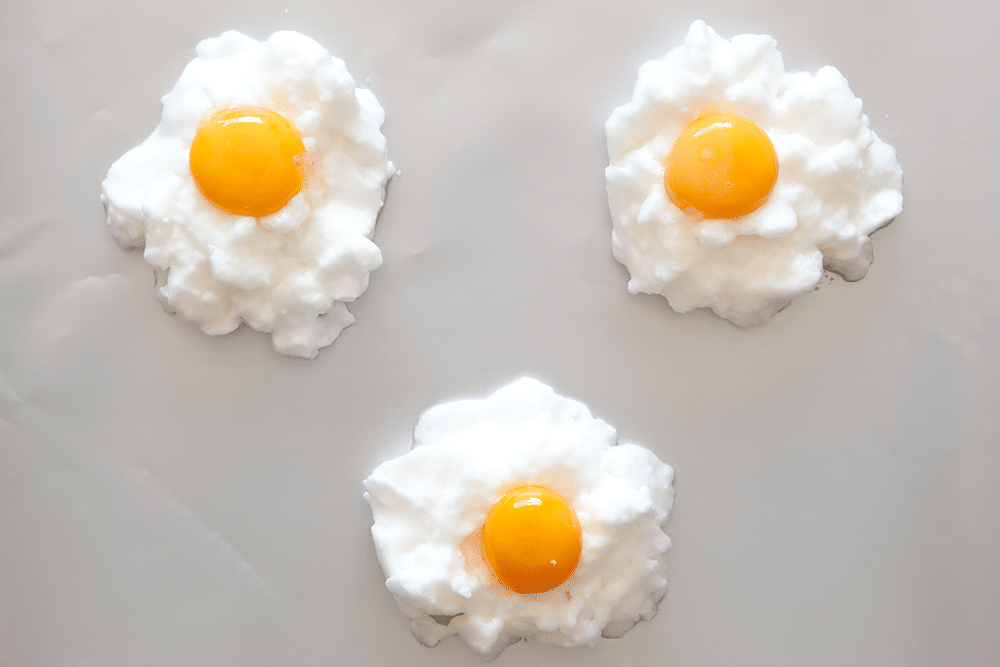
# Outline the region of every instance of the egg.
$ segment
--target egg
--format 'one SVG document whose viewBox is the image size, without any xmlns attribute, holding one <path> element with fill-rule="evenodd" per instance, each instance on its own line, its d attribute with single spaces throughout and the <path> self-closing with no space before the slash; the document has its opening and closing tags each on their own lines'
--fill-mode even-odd
<svg viewBox="0 0 1000 667">
<path fill-rule="evenodd" d="M 613 230 L 613 256 L 629 270 L 628 292 L 662 294 L 677 313 L 703 307 L 740 326 L 753 326 L 767 321 L 796 297 L 817 287 L 826 269 L 852 282 L 864 277 L 874 257 L 869 235 L 887 224 L 902 211 L 902 172 L 894 150 L 873 132 L 844 76 L 834 67 L 823 67 L 815 73 L 786 73 L 774 39 L 766 35 L 738 35 L 727 41 L 702 21 L 693 22 L 683 45 L 641 67 L 631 102 L 616 109 L 606 123 L 609 157 L 606 180 Z"/>
<path fill-rule="evenodd" d="M 197 44 L 197 56 L 188 63 L 173 89 L 162 98 L 162 118 L 150 137 L 111 165 L 101 193 L 111 233 L 124 248 L 140 248 L 155 274 L 156 293 L 164 309 L 196 324 L 208 335 L 228 334 L 242 324 L 270 334 L 274 349 L 282 354 L 312 359 L 355 320 L 346 307 L 367 289 L 369 273 L 381 265 L 381 253 L 372 239 L 388 181 L 394 171 L 381 130 L 385 113 L 370 90 L 358 88 L 343 63 L 312 39 L 292 31 L 276 32 L 263 43 L 232 30 Z"/>
<path fill-rule="evenodd" d="M 667 588 L 665 555 L 672 544 L 664 530 L 673 502 L 673 470 L 649 450 L 631 443 L 617 444 L 616 430 L 593 415 L 583 403 L 557 395 L 552 388 L 532 378 L 521 378 L 485 398 L 445 402 L 429 409 L 419 418 L 408 453 L 380 464 L 363 483 L 374 518 L 372 537 L 388 588 L 418 641 L 432 647 L 447 636 L 457 635 L 483 655 L 494 656 L 522 638 L 560 646 L 592 646 L 602 638 L 620 637 L 638 621 L 652 619 Z"/>
</svg>

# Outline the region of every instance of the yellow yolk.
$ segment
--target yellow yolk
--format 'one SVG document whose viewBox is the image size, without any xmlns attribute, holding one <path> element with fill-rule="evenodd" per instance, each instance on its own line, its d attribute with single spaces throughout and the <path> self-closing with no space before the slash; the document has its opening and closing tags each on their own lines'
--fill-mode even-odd
<svg viewBox="0 0 1000 667">
<path fill-rule="evenodd" d="M 697 119 L 682 132 L 668 155 L 664 180 L 669 199 L 681 208 L 694 207 L 706 218 L 736 218 L 754 211 L 764 203 L 772 190 L 778 174 L 778 162 L 771 139 L 751 120 L 731 114 L 712 114 Z"/>
<path fill-rule="evenodd" d="M 220 111 L 201 124 L 194 138 L 190 152 L 190 167 L 196 184 L 207 199 L 221 210 L 237 215 L 261 217 L 277 212 L 301 189 L 304 178 L 304 170 L 300 162 L 305 151 L 301 136 L 284 117 L 270 110 L 252 107 L 237 107 Z"/>
<path fill-rule="evenodd" d="M 573 573 L 579 561 L 582 547 L 581 528 L 574 511 L 561 497 L 545 488 L 537 486 L 523 486 L 509 493 L 491 508 L 482 531 L 482 540 L 487 562 L 502 585 L 519 594 L 541 593 L 559 586 Z"/>
</svg>

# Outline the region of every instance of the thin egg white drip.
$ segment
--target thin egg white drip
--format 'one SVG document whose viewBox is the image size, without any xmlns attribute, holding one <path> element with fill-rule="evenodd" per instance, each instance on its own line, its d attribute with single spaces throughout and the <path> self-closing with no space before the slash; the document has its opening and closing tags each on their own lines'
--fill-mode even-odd
<svg viewBox="0 0 1000 667">
<path fill-rule="evenodd" d="M 246 122 L 262 124 L 264 122 L 261 118 L 253 116 L 247 116 L 243 117 L 229 119 L 225 119 L 217 121 L 220 125 L 227 126 L 232 123 L 241 123 Z"/>
<path fill-rule="evenodd" d="M 714 129 L 729 128 L 730 130 L 733 126 L 731 122 L 721 121 L 723 122 L 717 122 L 705 127 L 698 131 L 693 135 L 696 138 Z"/>
</svg>

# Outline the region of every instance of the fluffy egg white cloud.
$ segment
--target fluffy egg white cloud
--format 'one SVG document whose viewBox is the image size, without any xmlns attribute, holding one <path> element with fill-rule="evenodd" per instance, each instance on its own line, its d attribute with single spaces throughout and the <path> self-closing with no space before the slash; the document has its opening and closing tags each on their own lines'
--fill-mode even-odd
<svg viewBox="0 0 1000 667">
<path fill-rule="evenodd" d="M 374 516 L 373 541 L 390 590 L 417 640 L 432 647 L 448 635 L 457 635 L 482 654 L 494 655 L 523 638 L 561 646 L 593 645 L 602 637 L 619 637 L 640 620 L 652 618 L 667 588 L 665 556 L 672 543 L 663 530 L 673 504 L 673 470 L 649 450 L 634 444 L 617 444 L 616 430 L 593 415 L 583 403 L 563 397 L 537 380 L 522 378 L 486 398 L 451 401 L 434 406 L 422 415 L 414 431 L 413 447 L 408 453 L 379 465 L 363 485 Z M 575 571 L 564 583 L 544 593 L 520 595 L 502 587 L 483 558 L 480 531 L 492 506 L 510 490 L 525 485 L 543 486 L 564 498 L 577 514 L 582 532 L 582 553 Z"/>
<path fill-rule="evenodd" d="M 641 66 L 632 101 L 616 109 L 606 124 L 610 164 L 605 171 L 613 227 L 613 255 L 630 271 L 629 292 L 661 294 L 678 313 L 705 306 L 740 327 L 765 323 L 795 297 L 817 286 L 826 268 L 852 281 L 865 276 L 873 257 L 869 236 L 902 211 L 902 172 L 892 147 L 877 138 L 843 75 L 833 67 L 823 67 L 816 73 L 786 73 L 775 40 L 767 35 L 738 35 L 727 41 L 702 21 L 692 23 L 684 44 Z M 694 209 L 683 210 L 670 201 L 664 186 L 665 161 L 674 143 L 687 125 L 705 112 L 738 114 L 756 123 L 771 139 L 780 164 L 777 182 L 764 206 L 735 219 L 705 219 Z"/>
<path fill-rule="evenodd" d="M 355 320 L 345 305 L 366 291 L 369 273 L 381 265 L 381 252 L 371 240 L 393 166 L 387 158 L 385 139 L 380 130 L 385 115 L 370 90 L 358 88 L 342 62 L 313 40 L 293 31 L 276 32 L 263 43 L 232 30 L 198 44 L 196 57 L 185 68 L 174 88 L 164 97 L 161 121 L 149 137 L 113 164 L 102 187 L 110 231 L 124 248 L 144 248 L 144 257 L 154 270 L 157 296 L 166 312 L 175 312 L 211 336 L 231 332 L 244 322 L 255 330 L 270 333 L 275 351 L 292 356 L 313 358 Z M 244 105 L 262 107 L 283 115 L 301 135 L 308 166 L 303 187 L 281 210 L 259 219 L 227 213 L 209 202 L 196 187 L 189 164 L 189 150 L 200 123 L 217 110 Z"/>
</svg>

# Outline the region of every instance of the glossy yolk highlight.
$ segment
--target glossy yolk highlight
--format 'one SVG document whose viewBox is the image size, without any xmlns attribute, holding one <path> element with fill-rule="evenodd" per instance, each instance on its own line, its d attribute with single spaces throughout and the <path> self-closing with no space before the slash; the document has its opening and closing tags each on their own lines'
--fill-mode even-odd
<svg viewBox="0 0 1000 667">
<path fill-rule="evenodd" d="M 733 114 L 711 114 L 698 119 L 689 125 L 678 138 L 668 156 L 664 181 L 669 198 L 682 209 L 694 207 L 706 218 L 736 218 L 756 210 L 767 200 L 778 175 L 778 162 L 771 139 L 752 121 Z"/>
<path fill-rule="evenodd" d="M 207 199 L 219 208 L 231 214 L 261 217 L 277 212 L 302 188 L 305 171 L 300 163 L 305 151 L 301 136 L 284 117 L 270 110 L 252 107 L 237 107 L 220 111 L 201 124 L 194 138 L 190 152 L 190 167 L 196 184 Z"/>
<path fill-rule="evenodd" d="M 579 561 L 582 547 L 581 528 L 574 510 L 558 495 L 540 486 L 523 486 L 509 493 L 491 508 L 482 531 L 483 545 L 487 562 L 502 585 L 516 593 L 522 594 L 541 593 L 559 586 L 573 573 Z"/>
</svg>

